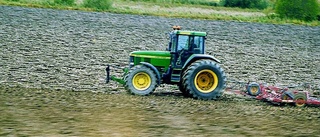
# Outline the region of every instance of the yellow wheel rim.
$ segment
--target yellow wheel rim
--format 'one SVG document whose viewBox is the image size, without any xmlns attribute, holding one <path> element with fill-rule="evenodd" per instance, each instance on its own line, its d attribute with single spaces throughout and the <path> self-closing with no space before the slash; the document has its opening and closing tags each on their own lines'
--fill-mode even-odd
<svg viewBox="0 0 320 137">
<path fill-rule="evenodd" d="M 141 72 L 137 73 L 136 75 L 134 75 L 132 83 L 134 87 L 138 90 L 146 90 L 151 84 L 151 79 L 149 75 L 147 73 L 143 72 Z"/>
<path fill-rule="evenodd" d="M 257 86 L 252 86 L 250 89 L 250 91 L 252 95 L 256 95 L 259 89 L 259 87 Z"/>
<path fill-rule="evenodd" d="M 305 105 L 305 100 L 303 98 L 300 98 L 296 99 L 295 103 L 296 101 L 296 106 L 299 107 L 301 107 Z"/>
<path fill-rule="evenodd" d="M 203 93 L 208 93 L 213 91 L 218 85 L 218 76 L 211 70 L 206 69 L 204 70 L 203 70 L 197 73 L 195 78 L 194 80 L 194 84 L 197 90 L 198 90 Z"/>
</svg>

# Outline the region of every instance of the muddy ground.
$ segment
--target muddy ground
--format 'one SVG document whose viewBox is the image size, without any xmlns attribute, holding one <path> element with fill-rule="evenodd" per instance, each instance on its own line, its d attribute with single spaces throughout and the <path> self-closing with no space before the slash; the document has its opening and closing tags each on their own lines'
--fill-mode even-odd
<svg viewBox="0 0 320 137">
<path fill-rule="evenodd" d="M 220 60 L 229 80 L 254 81 L 280 85 L 308 83 L 315 87 L 319 87 L 320 79 L 320 27 L 263 24 L 253 23 L 182 19 L 90 12 L 55 10 L 0 6 L 0 105 L 1 114 L 0 125 L 0 135 L 9 136 L 139 136 L 208 136 L 216 135 L 223 136 L 319 136 L 320 118 L 319 108 L 312 107 L 304 108 L 295 108 L 290 106 L 280 107 L 226 95 L 217 101 L 199 101 L 182 97 L 175 86 L 164 85 L 157 89 L 155 95 L 144 97 L 127 95 L 121 86 L 117 86 L 114 82 L 108 85 L 104 83 L 106 65 L 111 63 L 113 75 L 121 75 L 121 68 L 126 67 L 128 63 L 128 54 L 135 50 L 165 50 L 167 43 L 167 34 L 173 25 L 181 25 L 184 29 L 208 32 L 206 49 L 208 54 L 214 55 Z"/>
</svg>

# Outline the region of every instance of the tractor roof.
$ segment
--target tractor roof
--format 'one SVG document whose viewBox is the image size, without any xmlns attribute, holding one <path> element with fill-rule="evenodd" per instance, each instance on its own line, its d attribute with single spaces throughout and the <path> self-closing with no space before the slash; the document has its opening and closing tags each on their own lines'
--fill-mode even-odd
<svg viewBox="0 0 320 137">
<path fill-rule="evenodd" d="M 174 30 L 173 32 L 179 35 L 188 35 L 201 36 L 205 36 L 208 34 L 206 32 L 192 31 L 178 30 Z"/>
</svg>

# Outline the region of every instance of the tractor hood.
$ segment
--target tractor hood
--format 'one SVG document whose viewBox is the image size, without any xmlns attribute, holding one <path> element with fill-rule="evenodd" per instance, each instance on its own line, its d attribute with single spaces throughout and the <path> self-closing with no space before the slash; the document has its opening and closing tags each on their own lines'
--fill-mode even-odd
<svg viewBox="0 0 320 137">
<path fill-rule="evenodd" d="M 170 59 L 171 55 L 169 51 L 133 51 L 135 52 L 131 52 L 130 55 L 131 56 L 138 57 L 149 58 L 164 59 Z"/>
</svg>

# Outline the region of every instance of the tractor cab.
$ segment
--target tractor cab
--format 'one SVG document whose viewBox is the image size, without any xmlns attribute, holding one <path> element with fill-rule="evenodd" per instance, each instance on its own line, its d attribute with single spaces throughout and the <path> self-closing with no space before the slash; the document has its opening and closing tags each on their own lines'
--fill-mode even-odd
<svg viewBox="0 0 320 137">
<path fill-rule="evenodd" d="M 174 30 L 169 34 L 170 40 L 168 50 L 171 54 L 171 66 L 180 68 L 182 67 L 190 56 L 194 54 L 204 54 L 205 42 L 206 32 L 188 31 L 181 31 L 179 26 L 174 26 L 173 28 Z"/>
<path fill-rule="evenodd" d="M 169 51 L 171 55 L 170 65 L 167 72 L 164 76 L 164 82 L 167 83 L 176 83 L 181 82 L 181 75 L 186 67 L 187 66 L 194 61 L 198 59 L 205 58 L 204 56 L 203 58 L 205 51 L 205 42 L 206 32 L 192 31 L 181 30 L 180 26 L 173 26 L 173 30 L 169 34 L 170 41 L 168 46 L 167 51 Z"/>
</svg>

